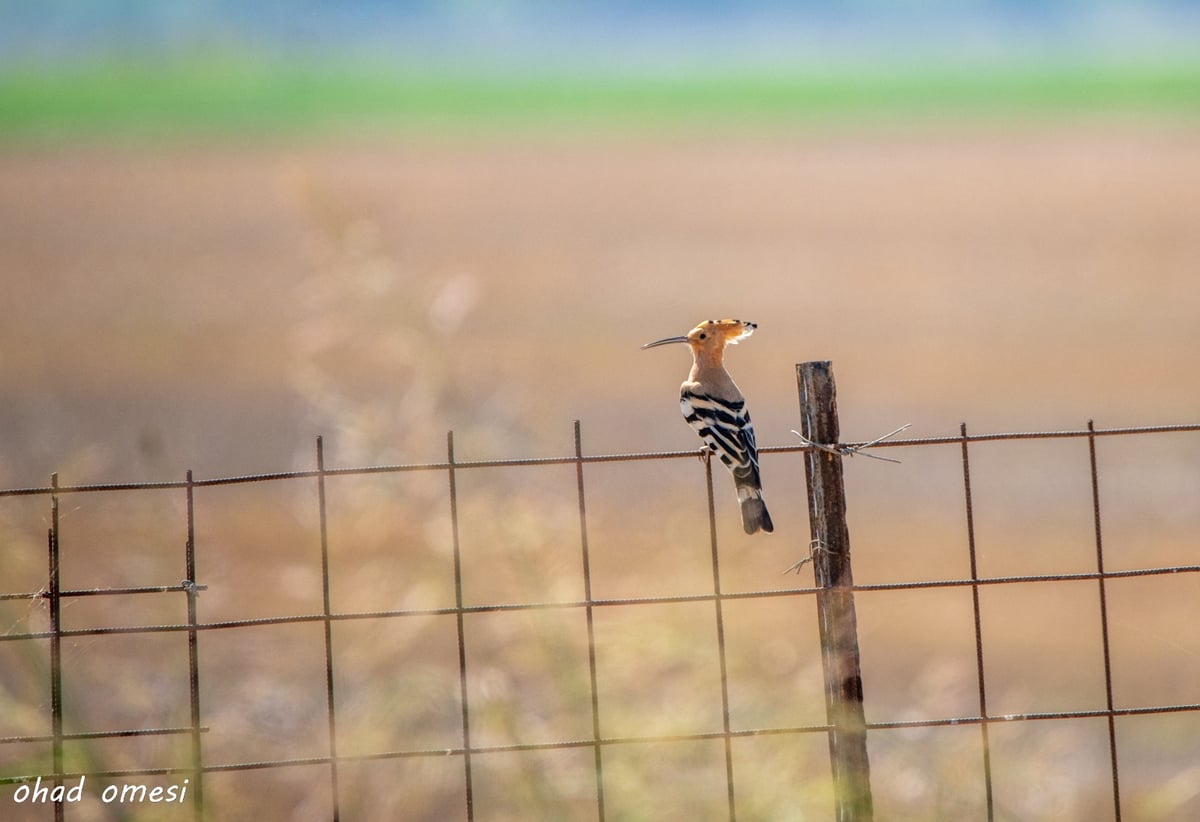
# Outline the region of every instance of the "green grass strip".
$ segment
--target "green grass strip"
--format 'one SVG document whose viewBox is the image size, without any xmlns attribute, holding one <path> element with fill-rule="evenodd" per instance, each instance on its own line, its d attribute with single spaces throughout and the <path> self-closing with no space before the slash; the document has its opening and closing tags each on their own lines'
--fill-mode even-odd
<svg viewBox="0 0 1200 822">
<path fill-rule="evenodd" d="M 48 140 L 111 136 L 264 135 L 372 129 L 411 131 L 493 132 L 520 129 L 633 129 L 684 126 L 756 127 L 859 118 L 1055 117 L 1085 114 L 1194 115 L 1200 112 L 1200 62 L 1176 64 L 1079 64 L 981 67 L 968 65 L 875 67 L 839 70 L 805 70 L 794 66 L 775 70 L 700 71 L 676 76 L 591 73 L 577 75 L 445 70 L 440 72 L 342 65 L 263 64 L 216 60 L 162 65 L 107 63 L 79 69 L 51 72 L 11 71 L 0 76 L 0 140 Z"/>
</svg>

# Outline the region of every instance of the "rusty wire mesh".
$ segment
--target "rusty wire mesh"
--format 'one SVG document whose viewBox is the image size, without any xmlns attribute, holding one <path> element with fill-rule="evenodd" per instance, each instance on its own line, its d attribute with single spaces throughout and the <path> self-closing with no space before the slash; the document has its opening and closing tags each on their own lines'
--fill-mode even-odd
<svg viewBox="0 0 1200 822">
<path fill-rule="evenodd" d="M 328 803 L 321 815 L 336 819 L 344 816 L 345 787 L 339 784 L 340 769 L 355 763 L 403 759 L 453 759 L 461 764 L 461 808 L 466 819 L 487 818 L 486 800 L 475 792 L 477 763 L 490 754 L 576 750 L 588 755 L 594 775 L 585 791 L 591 814 L 600 819 L 618 817 L 606 804 L 606 755 L 617 748 L 663 742 L 710 741 L 722 744 L 724 794 L 729 818 L 736 818 L 745 800 L 732 748 L 734 741 L 754 737 L 825 734 L 830 726 L 821 723 L 741 728 L 731 717 L 723 605 L 736 601 L 811 597 L 818 589 L 797 585 L 750 591 L 723 591 L 711 463 L 704 461 L 712 577 L 711 592 L 608 598 L 593 596 L 591 551 L 588 538 L 587 467 L 600 463 L 696 459 L 697 451 L 585 455 L 577 422 L 574 453 L 563 457 L 476 461 L 456 460 L 453 435 L 448 435 L 444 462 L 341 468 L 326 466 L 322 440 L 318 437 L 314 469 L 214 478 L 193 478 L 167 482 L 60 485 L 56 476 L 50 485 L 0 490 L 0 499 L 22 497 L 45 499 L 48 509 L 46 584 L 41 590 L 0 592 L 0 601 L 35 601 L 47 604 L 50 623 L 48 630 L 12 630 L 0 635 L 0 644 L 43 643 L 50 649 L 47 677 L 49 733 L 0 737 L 0 747 L 50 746 L 49 766 L 39 771 L 0 773 L 0 784 L 19 787 L 40 778 L 48 785 L 61 785 L 84 776 L 114 779 L 160 776 L 188 779 L 187 803 L 197 819 L 205 818 L 205 779 L 216 773 L 314 767 L 326 773 Z M 872 734 L 951 726 L 978 727 L 977 788 L 988 819 L 995 815 L 991 730 L 999 723 L 1092 720 L 1106 721 L 1112 816 L 1122 818 L 1120 738 L 1115 723 L 1120 717 L 1200 711 L 1200 698 L 1176 704 L 1120 704 L 1114 697 L 1114 663 L 1110 651 L 1107 591 L 1111 581 L 1200 573 L 1200 563 L 1111 570 L 1106 568 L 1096 441 L 1101 438 L 1199 432 L 1200 424 L 1106 429 L 1089 426 L 1080 430 L 975 435 L 963 425 L 958 436 L 884 441 L 874 447 L 892 449 L 958 448 L 961 453 L 962 509 L 965 514 L 963 548 L 969 555 L 970 575 L 964 578 L 901 581 L 855 585 L 856 592 L 968 589 L 972 597 L 978 711 L 969 714 L 935 715 L 867 723 Z M 454 605 L 450 606 L 348 611 L 332 607 L 326 484 L 337 477 L 411 473 L 442 473 L 453 536 Z M 1081 438 L 1088 444 L 1096 568 L 1085 572 L 981 577 L 977 567 L 971 461 L 972 445 L 984 442 Z M 320 533 L 321 612 L 205 621 L 205 545 L 197 545 L 194 497 L 199 489 L 287 481 L 315 482 Z M 464 569 L 459 544 L 459 479 L 467 472 L 498 468 L 537 468 L 551 465 L 574 466 L 582 598 L 471 604 L 464 596 Z M 200 636 L 290 624 L 314 624 L 323 628 L 324 755 L 211 762 L 205 753 L 206 716 L 213 706 L 202 698 L 207 662 Z M 354 675 L 354 670 L 338 670 L 335 624 L 430 617 L 453 618 L 457 657 L 458 744 L 447 747 L 415 746 L 352 752 L 339 750 L 338 675 Z M 585 617 L 589 735 L 495 745 L 476 738 L 472 699 L 468 620 L 473 614 L 576 611 Z M 604 702 L 597 682 L 598 656 L 594 619 L 598 612 L 684 603 L 711 607 L 716 629 L 715 648 L 720 684 L 720 729 L 664 734 L 603 734 L 603 730 L 623 706 Z M 980 592 L 999 585 L 1096 583 L 1106 702 L 1102 708 L 997 714 L 990 709 L 987 682 L 986 627 L 981 615 Z M 62 687 L 70 669 L 60 653 L 63 641 L 97 636 L 172 634 L 187 644 L 186 667 L 188 723 L 170 727 L 125 727 L 71 732 L 64 729 Z M 179 584 L 63 589 L 60 578 L 60 557 L 86 540 L 64 541 L 59 519 L 61 501 L 75 494 L 183 494 L 184 521 L 179 523 Z M 97 625 L 64 629 L 61 616 L 62 603 L 83 598 L 156 596 L 180 597 L 186 602 L 186 620 L 152 625 Z M 141 736 L 178 737 L 186 742 L 173 759 L 143 768 L 81 770 L 64 767 L 64 742 Z M 763 447 L 763 459 L 806 450 L 804 446 Z M 70 802 L 53 804 L 55 818 L 70 817 Z M 867 701 L 887 683 L 864 682 Z"/>
</svg>

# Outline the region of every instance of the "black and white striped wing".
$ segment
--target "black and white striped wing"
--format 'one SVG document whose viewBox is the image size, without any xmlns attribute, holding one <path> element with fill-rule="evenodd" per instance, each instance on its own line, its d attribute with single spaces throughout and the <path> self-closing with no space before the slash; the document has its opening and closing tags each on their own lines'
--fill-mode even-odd
<svg viewBox="0 0 1200 822">
<path fill-rule="evenodd" d="M 738 497 L 744 529 L 748 535 L 761 531 L 773 532 L 773 524 L 762 496 L 755 432 L 743 400 L 726 400 L 683 388 L 681 395 L 681 408 L 688 424 L 696 430 L 707 445 L 721 460 L 732 473 Z"/>
<path fill-rule="evenodd" d="M 681 395 L 680 405 L 686 420 L 734 475 L 739 484 L 746 483 L 756 487 L 760 486 L 756 441 L 753 426 L 744 400 L 730 401 L 684 389 Z"/>
</svg>

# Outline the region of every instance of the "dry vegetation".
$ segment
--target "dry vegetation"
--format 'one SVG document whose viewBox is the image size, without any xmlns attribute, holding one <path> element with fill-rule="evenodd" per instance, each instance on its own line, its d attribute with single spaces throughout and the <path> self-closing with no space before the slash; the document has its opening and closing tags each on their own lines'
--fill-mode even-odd
<svg viewBox="0 0 1200 822">
<path fill-rule="evenodd" d="M 0 284 L 8 311 L 0 333 L 2 487 L 39 485 L 55 469 L 64 483 L 216 476 L 314 465 L 313 435 L 325 434 L 329 466 L 440 461 L 453 428 L 458 459 L 568 454 L 577 417 L 587 453 L 693 448 L 673 397 L 687 364 L 681 352 L 638 352 L 638 345 L 718 314 L 755 319 L 761 331 L 731 354 L 730 367 L 752 403 L 761 444 L 787 444 L 796 421 L 795 361 L 834 359 L 845 437 L 866 439 L 909 421 L 916 436 L 954 433 L 961 419 L 975 432 L 1196 421 L 1200 146 L 1194 126 L 1109 125 L 1072 128 L 797 134 L 766 139 L 368 144 L 10 150 L 0 156 Z M 332 478 L 329 513 L 333 609 L 439 608 L 454 604 L 444 473 Z M 206 761 L 220 763 L 326 754 L 321 628 L 313 624 L 205 633 L 201 641 Z M 302 480 L 197 491 L 201 620 L 319 612 L 321 605 L 315 483 Z M 338 623 L 334 631 L 341 754 L 460 745 L 454 618 L 430 617 Z M 573 600 L 582 596 L 574 472 L 568 467 L 463 471 L 459 474 L 466 603 Z M 711 591 L 702 468 L 691 460 L 594 466 L 586 474 L 594 595 L 619 597 Z M 582 611 L 472 615 L 465 621 L 476 744 L 588 738 L 591 719 Z M 720 729 L 711 604 L 600 609 L 596 615 L 602 733 L 612 736 Z M 1092 571 L 1094 552 L 1085 444 L 1067 442 L 981 445 L 972 452 L 981 574 Z M 1104 707 L 1095 583 L 989 588 L 982 598 L 990 708 L 995 713 Z M 964 577 L 968 570 L 957 449 L 946 447 L 896 451 L 903 465 L 854 460 L 847 470 L 857 581 Z M 866 594 L 858 602 L 869 719 L 884 720 L 977 713 L 969 591 Z M 1133 568 L 1196 561 L 1200 444 L 1193 434 L 1102 441 L 1100 453 L 1108 567 Z M 785 598 L 727 604 L 732 725 L 743 728 L 820 723 L 823 712 L 812 600 Z M 1112 815 L 1104 720 L 1000 725 L 992 731 L 998 819 L 1096 820 Z M 63 505 L 64 586 L 171 584 L 182 578 L 183 497 L 169 491 L 68 496 Z M 65 644 L 68 731 L 187 724 L 185 648 L 177 635 L 86 638 Z M 1198 580 L 1183 575 L 1110 584 L 1116 704 L 1149 705 L 1199 701 Z M 871 739 L 877 809 L 883 819 L 982 818 L 977 728 L 877 732 Z M 617 746 L 604 749 L 609 819 L 723 819 L 724 765 L 719 742 Z M 1118 720 L 1126 819 L 1174 821 L 1200 812 L 1196 713 Z M 476 819 L 594 818 L 590 749 L 476 757 Z M 828 818 L 826 741 L 803 735 L 738 739 L 733 748 L 741 819 Z M 745 538 L 722 475 L 717 500 L 725 591 L 777 588 L 808 539 L 799 459 L 773 454 L 763 464 L 777 534 Z M 346 819 L 452 819 L 462 814 L 462 761 L 455 757 L 349 763 L 342 772 Z M 322 819 L 329 787 L 320 767 L 213 774 L 206 784 L 213 819 Z M 0 642 L 0 737 L 48 732 L 45 644 Z M 46 499 L 0 498 L 0 555 L 5 591 L 36 591 L 44 584 Z M 70 744 L 67 767 L 117 770 L 186 760 L 182 744 L 163 738 Z M 182 599 L 73 600 L 66 625 L 151 624 L 183 619 Z M 3 775 L 47 769 L 48 746 L 2 745 Z M 42 605 L 0 602 L 0 631 L 44 629 Z M 76 819 L 113 819 L 96 803 L 72 810 Z M 46 818 L 5 803 L 4 818 Z"/>
</svg>

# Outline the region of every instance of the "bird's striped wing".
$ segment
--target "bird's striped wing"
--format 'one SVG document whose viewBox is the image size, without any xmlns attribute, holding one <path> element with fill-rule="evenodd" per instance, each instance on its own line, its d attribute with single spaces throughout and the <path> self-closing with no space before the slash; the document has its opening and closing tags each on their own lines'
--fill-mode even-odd
<svg viewBox="0 0 1200 822">
<path fill-rule="evenodd" d="M 727 400 L 683 388 L 681 395 L 681 408 L 688 424 L 696 430 L 707 445 L 721 460 L 732 473 L 740 506 L 745 533 L 752 534 L 760 530 L 770 532 L 775 529 L 763 499 L 755 434 L 744 400 Z"/>
<path fill-rule="evenodd" d="M 685 389 L 681 394 L 680 405 L 686 420 L 734 475 L 739 484 L 744 482 L 756 487 L 760 486 L 756 441 L 752 422 L 744 400 L 727 400 Z"/>
</svg>

